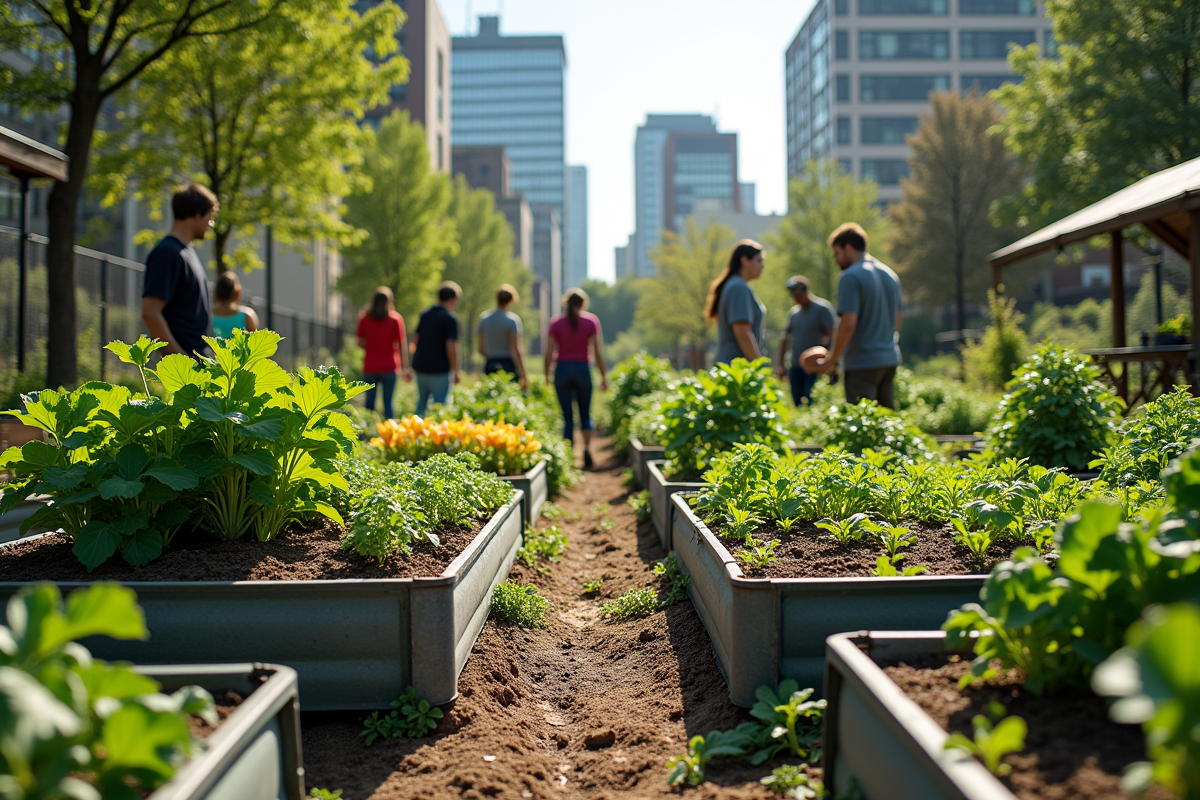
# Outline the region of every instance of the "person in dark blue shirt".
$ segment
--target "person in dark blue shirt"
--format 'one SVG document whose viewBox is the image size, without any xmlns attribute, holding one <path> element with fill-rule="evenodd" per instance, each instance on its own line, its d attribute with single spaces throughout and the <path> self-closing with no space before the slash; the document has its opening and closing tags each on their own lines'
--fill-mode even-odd
<svg viewBox="0 0 1200 800">
<path fill-rule="evenodd" d="M 205 238 L 218 211 L 218 202 L 213 192 L 202 186 L 192 184 L 176 190 L 172 198 L 173 223 L 170 233 L 159 242 L 147 257 L 142 300 L 142 318 L 152 336 L 168 343 L 165 353 L 181 353 L 191 356 L 211 354 L 202 337 L 208 333 L 211 321 L 211 302 L 206 271 L 191 243 Z"/>
</svg>

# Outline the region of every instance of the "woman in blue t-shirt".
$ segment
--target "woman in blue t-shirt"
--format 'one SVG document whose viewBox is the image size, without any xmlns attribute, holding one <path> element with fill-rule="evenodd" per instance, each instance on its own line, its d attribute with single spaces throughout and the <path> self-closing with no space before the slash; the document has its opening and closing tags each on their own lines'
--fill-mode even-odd
<svg viewBox="0 0 1200 800">
<path fill-rule="evenodd" d="M 230 271 L 221 273 L 217 281 L 214 294 L 215 298 L 213 309 L 212 325 L 214 336 L 227 339 L 231 336 L 234 330 L 240 329 L 249 332 L 256 331 L 260 324 L 254 309 L 239 304 L 242 294 L 240 282 L 236 274 Z"/>
</svg>

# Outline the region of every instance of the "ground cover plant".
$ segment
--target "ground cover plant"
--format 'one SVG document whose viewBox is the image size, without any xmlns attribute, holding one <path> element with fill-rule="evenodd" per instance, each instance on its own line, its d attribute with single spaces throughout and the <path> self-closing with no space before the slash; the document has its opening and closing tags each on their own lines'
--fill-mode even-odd
<svg viewBox="0 0 1200 800">
<path fill-rule="evenodd" d="M 631 424 L 635 411 L 640 410 L 646 397 L 668 389 L 675 373 L 666 359 L 655 358 L 645 353 L 638 353 L 616 364 L 610 374 L 610 387 L 607 397 L 606 404 L 613 447 L 620 454 L 625 454 L 631 433 Z"/>
<path fill-rule="evenodd" d="M 399 420 L 386 420 L 375 425 L 379 436 L 371 439 L 371 445 L 387 461 L 416 462 L 437 453 L 456 454 L 464 451 L 476 455 L 483 469 L 504 476 L 522 475 L 533 469 L 542 458 L 540 441 L 523 424 L 513 425 L 493 419 L 478 424 L 467 418 L 432 422 L 413 415 Z"/>
<path fill-rule="evenodd" d="M 442 709 L 431 705 L 427 700 L 418 698 L 414 687 L 409 686 L 399 699 L 390 703 L 390 710 L 382 714 L 376 710 L 363 720 L 363 729 L 360 733 L 364 740 L 364 744 L 368 746 L 378 739 L 397 738 L 403 737 L 411 739 L 422 738 L 432 733 L 437 728 L 437 721 L 445 717 Z"/>
<path fill-rule="evenodd" d="M 753 442 L 775 450 L 783 450 L 790 440 L 782 424 L 783 402 L 767 358 L 751 362 L 737 358 L 730 364 L 719 364 L 710 370 L 680 381 L 677 393 L 663 404 L 663 439 L 670 477 L 674 480 L 694 479 L 701 476 L 714 457 L 733 448 L 736 444 Z"/>
<path fill-rule="evenodd" d="M 480 469 L 478 459 L 470 452 L 456 455 L 437 454 L 416 463 L 378 463 L 358 458 L 344 459 L 338 462 L 348 486 L 345 501 L 350 520 L 341 546 L 384 564 L 390 557 L 407 555 L 415 544 L 423 542 L 439 545 L 438 531 L 450 525 L 466 526 L 486 519 L 512 500 L 514 488 L 494 474 Z"/>
<path fill-rule="evenodd" d="M 568 546 L 568 536 L 558 524 L 537 528 L 527 529 L 525 533 L 523 543 L 517 554 L 518 560 L 530 567 L 536 567 L 540 561 L 545 560 L 552 563 L 557 562 Z"/>
<path fill-rule="evenodd" d="M 492 593 L 491 604 L 491 615 L 503 622 L 525 628 L 546 628 L 545 613 L 550 603 L 540 594 L 537 586 L 530 584 L 522 584 L 509 580 L 496 586 Z"/>
<path fill-rule="evenodd" d="M 1200 454 L 1193 448 L 1164 472 L 1166 507 L 1150 511 L 1133 522 L 1122 522 L 1121 506 L 1092 500 L 1060 525 L 1055 536 L 1058 557 L 1051 563 L 1030 548 L 1022 548 L 992 570 L 978 601 L 952 613 L 945 625 L 948 647 L 968 647 L 976 656 L 961 686 L 995 678 L 999 670 L 1020 669 L 1024 690 L 1036 696 L 1095 687 L 1099 693 L 1127 698 L 1111 707 L 1114 720 L 1144 722 L 1152 763 L 1132 772 L 1132 781 L 1145 784 L 1152 777 L 1182 797 L 1200 797 L 1200 742 L 1197 738 L 1200 702 L 1200 611 L 1200 479 Z"/>
<path fill-rule="evenodd" d="M 333 461 L 354 451 L 358 442 L 347 417 L 335 412 L 367 386 L 346 380 L 335 368 L 303 369 L 290 375 L 271 360 L 281 336 L 262 329 L 249 334 L 238 330 L 229 340 L 206 338 L 215 355 L 197 362 L 183 355 L 165 355 L 154 370 L 148 366 L 151 354 L 167 345 L 144 336 L 132 345 L 114 341 L 107 348 L 140 371 L 143 392 L 99 382 L 88 382 L 72 392 L 48 390 L 24 395 L 24 411 L 4 412 L 47 433 L 48 439 L 9 449 L 0 458 L 0 468 L 11 477 L 0 486 L 0 514 L 34 493 L 49 494 L 53 501 L 25 521 L 22 534 L 34 526 L 64 530 L 74 541 L 74 553 L 90 571 L 120 551 L 124 560 L 136 567 L 156 558 L 186 524 L 231 541 L 249 534 L 268 542 L 291 524 L 320 514 L 341 523 L 340 513 L 320 496 L 348 488 Z"/>
<path fill-rule="evenodd" d="M 562 437 L 563 421 L 553 388 L 538 380 L 531 381 L 525 393 L 505 372 L 481 377 L 473 387 L 456 390 L 453 406 L 431 408 L 428 418 L 448 420 L 466 418 L 482 423 L 490 420 L 524 426 L 540 444 L 540 449 L 547 461 L 547 477 L 551 496 L 558 496 L 579 479 L 579 472 L 574 468 L 570 444 Z"/>
<path fill-rule="evenodd" d="M 194 751 L 187 716 L 200 716 L 212 725 L 217 723 L 212 697 L 200 687 L 185 687 L 168 696 L 160 693 L 160 684 L 127 666 L 94 660 L 77 639 L 97 635 L 123 639 L 147 639 L 144 617 L 132 590 L 108 583 L 98 583 L 73 593 L 65 602 L 52 584 L 39 584 L 22 589 L 8 604 L 7 627 L 0 626 L 0 796 L 25 800 L 136 798 L 157 788 L 173 775 L 182 759 Z"/>
<path fill-rule="evenodd" d="M 681 571 L 673 554 L 654 565 L 652 572 L 659 580 L 659 588 L 649 587 L 629 589 L 614 600 L 601 605 L 601 614 L 608 619 L 620 621 L 644 617 L 688 599 L 687 588 L 691 579 Z M 593 584 L 596 593 L 600 588 L 600 582 Z"/>
<path fill-rule="evenodd" d="M 704 476 L 706 487 L 690 499 L 700 519 L 719 535 L 738 546 L 733 555 L 751 572 L 770 565 L 778 542 L 770 536 L 798 532 L 801 523 L 811 523 L 816 535 L 842 545 L 873 541 L 878 547 L 875 575 L 889 576 L 921 574 L 923 565 L 911 563 L 904 551 L 920 539 L 913 525 L 950 526 L 962 557 L 983 570 L 995 556 L 994 544 L 1002 544 L 1008 551 L 1025 544 L 1047 553 L 1053 546 L 1053 523 L 1070 515 L 1088 497 L 1110 496 L 1104 483 L 1088 484 L 1058 471 L 1012 459 L 994 463 L 981 460 L 952 462 L 906 461 L 894 455 L 869 451 L 860 456 L 837 451 L 781 455 L 762 445 L 738 445 L 730 452 L 717 456 Z M 1145 504 L 1117 510 L 1128 518 L 1146 509 Z"/>
<path fill-rule="evenodd" d="M 1101 382 L 1099 369 L 1088 356 L 1046 341 L 1014 372 L 985 436 L 987 451 L 993 458 L 1024 458 L 1043 466 L 1083 471 L 1116 438 L 1116 427 L 1121 401 Z"/>
</svg>

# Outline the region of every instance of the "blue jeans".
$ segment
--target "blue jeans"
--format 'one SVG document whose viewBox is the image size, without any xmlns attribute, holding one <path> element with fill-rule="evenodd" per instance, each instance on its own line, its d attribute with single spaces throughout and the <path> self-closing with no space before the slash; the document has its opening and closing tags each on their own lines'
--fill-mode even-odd
<svg viewBox="0 0 1200 800">
<path fill-rule="evenodd" d="M 514 360 L 510 357 L 488 357 L 484 366 L 484 373 L 488 375 L 498 372 L 503 371 L 513 375 L 514 382 L 517 378 L 517 369 Z"/>
<path fill-rule="evenodd" d="M 811 392 L 820 374 L 814 373 L 810 374 L 800 367 L 791 367 L 788 371 L 793 399 L 796 406 L 800 406 L 803 399 L 811 402 Z"/>
<path fill-rule="evenodd" d="M 451 391 L 451 373 L 416 373 L 417 393 L 418 397 L 416 411 L 417 416 L 424 417 L 430 400 L 436 404 L 448 405 L 450 401 Z"/>
<path fill-rule="evenodd" d="M 384 417 L 391 420 L 394 416 L 393 398 L 397 381 L 397 374 L 393 371 L 383 373 L 365 373 L 363 379 L 373 385 L 365 392 L 365 405 L 367 410 L 374 411 L 376 406 L 376 397 L 377 389 L 382 389 Z"/>
<path fill-rule="evenodd" d="M 558 399 L 564 418 L 564 437 L 569 441 L 573 440 L 574 429 L 572 407 L 572 398 L 578 407 L 581 430 L 589 431 L 595 428 L 590 416 L 590 405 L 593 388 L 590 366 L 587 362 L 561 362 L 557 364 L 554 379 L 554 384 Z"/>
</svg>

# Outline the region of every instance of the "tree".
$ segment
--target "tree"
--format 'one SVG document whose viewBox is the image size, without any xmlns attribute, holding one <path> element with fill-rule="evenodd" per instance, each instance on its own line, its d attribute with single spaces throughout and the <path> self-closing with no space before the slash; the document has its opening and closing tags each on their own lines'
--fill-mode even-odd
<svg viewBox="0 0 1200 800">
<path fill-rule="evenodd" d="M 694 219 L 688 217 L 683 235 L 668 231 L 664 232 L 662 242 L 651 251 L 650 256 L 656 266 L 656 277 L 644 281 L 635 317 L 636 323 L 645 340 L 653 346 L 675 348 L 682 346 L 688 348 L 688 359 L 694 369 L 703 366 L 705 352 L 712 338 L 713 324 L 706 318 L 705 307 L 710 284 L 726 266 L 736 238 L 734 231 L 713 221 L 701 229 Z"/>
<path fill-rule="evenodd" d="M 38 63 L 26 73 L 0 62 L 0 98 L 26 109 L 68 107 L 68 117 L 63 150 L 70 160 L 67 181 L 55 183 L 48 196 L 47 294 L 50 319 L 47 341 L 47 381 L 50 386 L 75 385 L 77 378 L 75 278 L 74 254 L 76 215 L 88 171 L 94 132 L 104 102 L 136 80 L 148 67 L 184 40 L 226 35 L 255 26 L 272 15 L 282 0 L 11 0 L 0 6 L 0 48 L 38 52 Z"/>
<path fill-rule="evenodd" d="M 1200 0 L 1048 0 L 1047 11 L 1053 22 L 1059 58 L 1045 59 L 1035 44 L 1012 52 L 1009 63 L 1024 81 L 1000 88 L 996 96 L 1008 112 L 1003 127 L 1009 147 L 1033 169 L 1033 180 L 1006 210 L 1006 217 L 1040 226 L 1099 200 L 1149 174 L 1200 156 Z"/>
<path fill-rule="evenodd" d="M 431 171 L 425 133 L 420 124 L 411 122 L 405 110 L 385 118 L 359 169 L 371 178 L 371 186 L 346 197 L 346 222 L 367 232 L 365 240 L 344 250 L 345 266 L 337 287 L 357 303 L 365 303 L 378 285 L 388 285 L 394 293 L 398 311 L 409 319 L 432 301 L 437 282 L 441 281 L 446 259 L 457 252 L 456 228 L 449 214 L 454 185 L 446 174 Z"/>
<path fill-rule="evenodd" d="M 359 163 L 372 134 L 358 123 L 366 110 L 388 99 L 389 86 L 407 79 L 409 63 L 401 56 L 376 64 L 365 56 L 368 48 L 380 59 L 397 51 L 395 33 L 405 18 L 394 3 L 385 2 L 359 16 L 351 0 L 312 0 L 306 3 L 284 5 L 277 14 L 257 27 L 218 39 L 183 43 L 150 66 L 127 94 L 118 127 L 97 136 L 97 161 L 92 181 L 110 205 L 121 201 L 134 185 L 137 199 L 159 198 L 174 185 L 196 179 L 213 190 L 221 204 L 214 231 L 214 255 L 218 271 L 234 267 L 249 269 L 260 266 L 255 226 L 271 225 L 274 238 L 287 245 L 315 238 L 351 246 L 362 236 L 341 218 L 339 200 L 369 178 L 346 169 Z"/>
<path fill-rule="evenodd" d="M 584 282 L 582 287 L 590 297 L 589 310 L 601 319 L 605 343 L 612 344 L 620 334 L 632 328 L 639 298 L 638 279 L 634 276 L 628 275 L 611 284 L 595 279 L 589 279 Z"/>
<path fill-rule="evenodd" d="M 770 251 L 763 280 L 777 282 L 792 274 L 804 274 L 811 280 L 814 294 L 825 297 L 835 297 L 840 268 L 834 262 L 827 238 L 839 224 L 856 221 L 868 232 L 869 248 L 874 255 L 881 256 L 885 253 L 887 227 L 880 210 L 876 205 L 878 188 L 873 182 L 859 182 L 845 172 L 835 160 L 809 160 L 802 174 L 789 183 L 789 211 L 776 233 L 767 240 Z"/>
<path fill-rule="evenodd" d="M 458 314 L 463 323 L 463 348 L 468 366 L 472 363 L 476 349 L 475 326 L 481 314 L 494 306 L 496 289 L 503 283 L 512 284 L 520 294 L 526 294 L 531 282 L 530 272 L 513 254 L 513 234 L 505 216 L 495 210 L 494 197 L 487 189 L 473 189 L 461 174 L 455 181 L 449 213 L 458 237 L 458 251 L 446 259 L 443 279 L 456 281 L 464 291 L 458 307 Z M 518 313 L 528 305 L 513 308 Z"/>
<path fill-rule="evenodd" d="M 902 182 L 902 201 L 889 210 L 893 264 L 902 277 L 903 286 L 911 299 L 931 308 L 953 301 L 957 307 L 957 329 L 964 330 L 966 296 L 982 300 L 990 283 L 990 272 L 985 267 L 987 254 L 1015 239 L 1012 232 L 992 225 L 991 212 L 996 203 L 1020 190 L 1024 171 L 992 129 L 1002 121 L 1002 114 L 993 102 L 975 91 L 965 96 L 952 92 L 932 93 L 930 112 L 922 114 L 919 129 L 908 141 L 913 153 L 909 156 L 910 177 Z"/>
</svg>

